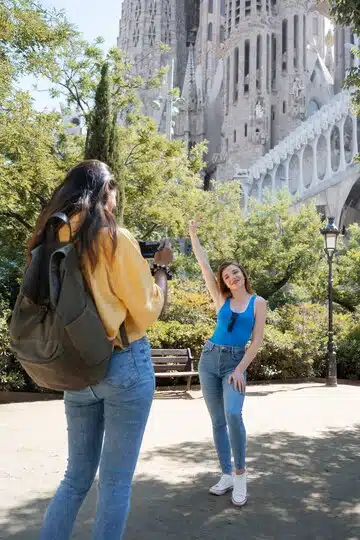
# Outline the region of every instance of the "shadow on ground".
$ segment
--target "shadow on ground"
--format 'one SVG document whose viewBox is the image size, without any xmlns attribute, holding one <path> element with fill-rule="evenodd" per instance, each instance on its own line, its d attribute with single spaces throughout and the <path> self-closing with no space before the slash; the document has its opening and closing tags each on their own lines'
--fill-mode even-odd
<svg viewBox="0 0 360 540">
<path fill-rule="evenodd" d="M 352 430 L 326 432 L 322 437 L 308 438 L 285 432 L 273 433 L 252 438 L 248 446 L 250 480 L 249 485 L 250 498 L 248 506 L 239 510 L 231 505 L 229 496 L 212 497 L 207 494 L 207 488 L 213 480 L 213 474 L 202 474 L 184 477 L 184 482 L 172 484 L 171 478 L 154 475 L 155 466 L 152 461 L 160 455 L 171 460 L 174 467 L 186 468 L 187 462 L 207 464 L 212 471 L 216 465 L 216 458 L 211 444 L 188 442 L 147 452 L 141 456 L 148 468 L 148 474 L 137 477 L 133 490 L 132 507 L 125 540 L 163 540 L 167 539 L 212 540 L 360 540 L 360 425 Z M 35 540 L 48 499 L 36 499 L 24 506 L 14 509 L 6 516 L 5 526 L 0 535 L 3 540 Z M 94 488 L 90 493 L 80 513 L 73 539 L 78 540 L 91 539 L 91 524 L 96 495 Z"/>
</svg>

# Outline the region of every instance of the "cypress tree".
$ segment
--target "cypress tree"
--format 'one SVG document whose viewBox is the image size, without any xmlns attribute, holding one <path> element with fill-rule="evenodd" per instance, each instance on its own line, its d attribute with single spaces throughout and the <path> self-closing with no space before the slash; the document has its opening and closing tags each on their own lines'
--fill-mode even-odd
<svg viewBox="0 0 360 540">
<path fill-rule="evenodd" d="M 113 173 L 118 186 L 117 209 L 117 216 L 120 224 L 123 223 L 125 200 L 124 177 L 124 172 L 122 168 L 120 150 L 119 129 L 116 111 L 113 115 L 113 119 L 111 129 L 109 149 L 109 158 L 108 165 Z"/>
<path fill-rule="evenodd" d="M 96 159 L 108 163 L 109 157 L 111 132 L 112 128 L 111 99 L 111 85 L 109 71 L 109 66 L 106 62 L 102 67 L 101 72 L 101 77 L 96 92 L 94 109 L 92 112 L 89 124 L 86 142 L 85 153 L 85 159 Z"/>
</svg>

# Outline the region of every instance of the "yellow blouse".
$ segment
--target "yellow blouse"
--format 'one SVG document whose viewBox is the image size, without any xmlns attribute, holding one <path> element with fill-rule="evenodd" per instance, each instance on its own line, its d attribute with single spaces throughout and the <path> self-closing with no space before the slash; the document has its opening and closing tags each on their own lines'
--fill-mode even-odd
<svg viewBox="0 0 360 540">
<path fill-rule="evenodd" d="M 159 318 L 164 302 L 164 296 L 160 288 L 154 283 L 148 263 L 142 256 L 139 245 L 131 233 L 123 228 L 118 228 L 116 250 L 113 256 L 111 239 L 107 229 L 100 230 L 98 240 L 99 260 L 93 272 L 88 257 L 84 255 L 82 263 L 83 274 L 92 293 L 99 314 L 104 324 L 109 341 L 114 341 L 114 346 L 121 346 L 119 329 L 124 320 L 128 339 L 130 343 L 141 338 L 146 334 L 146 330 Z M 59 232 L 59 241 L 68 241 L 68 229 L 65 225 Z"/>
</svg>

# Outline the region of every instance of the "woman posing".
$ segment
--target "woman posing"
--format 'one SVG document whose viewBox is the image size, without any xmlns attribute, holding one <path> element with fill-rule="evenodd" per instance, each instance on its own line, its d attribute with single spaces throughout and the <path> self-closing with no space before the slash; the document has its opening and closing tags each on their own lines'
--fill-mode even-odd
<svg viewBox="0 0 360 540">
<path fill-rule="evenodd" d="M 246 370 L 254 359 L 262 343 L 266 318 L 266 303 L 263 298 L 253 295 L 249 279 L 243 267 L 235 261 L 227 261 L 221 264 L 215 277 L 211 269 L 207 255 L 201 245 L 197 235 L 197 222 L 191 219 L 189 226 L 190 236 L 194 253 L 199 264 L 208 289 L 216 307 L 217 315 L 217 324 L 213 335 L 204 345 L 199 365 L 200 381 L 205 401 L 212 421 L 214 441 L 222 471 L 222 475 L 218 483 L 209 489 L 211 494 L 220 495 L 232 490 L 232 501 L 234 505 L 243 506 L 247 501 L 247 486 L 245 462 L 246 452 L 246 432 L 242 416 L 242 410 L 245 396 L 246 380 Z M 233 475 L 231 451 L 234 459 L 235 470 Z"/>
</svg>

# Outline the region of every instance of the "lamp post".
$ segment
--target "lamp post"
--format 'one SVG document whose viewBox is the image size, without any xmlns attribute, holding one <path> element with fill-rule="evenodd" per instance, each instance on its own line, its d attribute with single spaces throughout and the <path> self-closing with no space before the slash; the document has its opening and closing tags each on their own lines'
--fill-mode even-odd
<svg viewBox="0 0 360 540">
<path fill-rule="evenodd" d="M 339 231 L 335 223 L 335 218 L 329 216 L 327 226 L 320 231 L 324 237 L 324 250 L 327 256 L 328 266 L 328 356 L 326 382 L 326 385 L 330 387 L 337 387 L 337 370 L 336 353 L 334 347 L 333 334 L 334 336 L 333 327 L 333 275 L 332 271 L 333 257 L 336 251 Z"/>
</svg>

